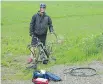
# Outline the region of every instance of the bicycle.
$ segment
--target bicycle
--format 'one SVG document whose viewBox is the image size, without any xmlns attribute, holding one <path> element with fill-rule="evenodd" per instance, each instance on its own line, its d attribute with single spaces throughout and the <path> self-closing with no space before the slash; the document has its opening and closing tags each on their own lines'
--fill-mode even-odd
<svg viewBox="0 0 103 84">
<path fill-rule="evenodd" d="M 48 63 L 50 60 L 51 59 L 55 61 L 56 61 L 56 58 L 52 56 L 50 56 L 52 53 L 52 47 L 53 43 L 50 44 L 52 45 L 47 44 L 46 46 L 43 46 L 43 43 L 36 37 L 33 38 L 36 39 L 37 42 L 35 46 L 31 45 L 28 45 L 29 50 L 30 50 L 33 55 L 34 57 L 35 55 L 35 61 L 33 65 L 27 68 L 32 68 L 36 69 L 37 68 L 37 64 L 40 62 L 42 62 L 44 64 L 48 64 Z M 31 47 L 35 47 L 36 51 L 35 49 L 35 53 L 34 54 L 31 50 Z M 56 34 L 54 34 L 54 35 L 56 36 L 56 40 L 57 38 Z M 47 54 L 48 54 L 48 55 L 47 56 Z"/>
</svg>

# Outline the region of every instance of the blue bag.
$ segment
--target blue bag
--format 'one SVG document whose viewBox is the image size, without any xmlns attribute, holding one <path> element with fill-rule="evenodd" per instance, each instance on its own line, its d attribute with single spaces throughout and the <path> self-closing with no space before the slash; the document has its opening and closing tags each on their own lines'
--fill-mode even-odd
<svg viewBox="0 0 103 84">
<path fill-rule="evenodd" d="M 40 74 L 40 71 L 34 71 L 33 74 L 33 78 L 43 78 L 43 74 Z"/>
<path fill-rule="evenodd" d="M 40 71 L 34 71 L 33 74 L 33 78 L 41 78 L 48 79 L 49 81 L 49 76 L 46 74 L 41 74 Z"/>
<path fill-rule="evenodd" d="M 47 77 L 48 76 L 50 80 L 55 81 L 61 81 L 62 79 L 56 75 L 52 73 L 48 72 L 46 72 Z"/>
</svg>

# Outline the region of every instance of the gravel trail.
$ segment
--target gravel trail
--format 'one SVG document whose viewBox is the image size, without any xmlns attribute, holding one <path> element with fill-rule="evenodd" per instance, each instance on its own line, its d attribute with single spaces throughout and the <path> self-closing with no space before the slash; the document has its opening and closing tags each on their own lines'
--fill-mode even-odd
<svg viewBox="0 0 103 84">
<path fill-rule="evenodd" d="M 61 77 L 62 79 L 62 81 L 58 82 L 56 82 L 50 81 L 49 84 L 103 84 L 103 63 L 101 62 L 95 61 L 87 65 L 72 66 L 62 65 L 57 65 L 50 67 L 51 72 L 52 72 L 57 75 Z M 82 77 L 72 76 L 69 74 L 67 75 L 63 74 L 63 72 L 66 68 L 67 69 L 75 67 L 84 67 L 87 66 L 85 67 L 89 66 L 88 67 L 96 69 L 97 73 L 98 71 L 97 75 L 89 77 Z M 2 80 L 1 84 L 34 84 L 30 81 L 32 80 L 12 80 L 14 81 L 6 80 Z"/>
</svg>

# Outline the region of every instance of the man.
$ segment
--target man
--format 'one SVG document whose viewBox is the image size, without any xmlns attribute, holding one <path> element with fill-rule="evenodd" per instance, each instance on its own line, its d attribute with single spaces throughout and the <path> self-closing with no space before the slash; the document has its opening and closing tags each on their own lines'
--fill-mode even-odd
<svg viewBox="0 0 103 84">
<path fill-rule="evenodd" d="M 46 36 L 47 36 L 48 26 L 49 28 L 50 33 L 53 33 L 54 31 L 52 24 L 52 22 L 51 18 L 47 15 L 46 15 L 45 11 L 46 7 L 46 4 L 42 3 L 41 5 L 40 3 L 40 11 L 38 11 L 38 13 L 33 15 L 30 25 L 30 35 L 32 38 L 31 45 L 35 46 L 36 42 L 35 36 L 36 37 L 43 43 L 44 47 L 45 46 Z M 30 59 L 32 60 L 29 60 L 29 63 L 32 62 L 34 57 L 32 53 L 31 54 L 31 58 Z M 34 47 L 32 47 L 31 50 L 34 54 Z M 45 52 L 47 55 L 46 49 Z"/>
</svg>

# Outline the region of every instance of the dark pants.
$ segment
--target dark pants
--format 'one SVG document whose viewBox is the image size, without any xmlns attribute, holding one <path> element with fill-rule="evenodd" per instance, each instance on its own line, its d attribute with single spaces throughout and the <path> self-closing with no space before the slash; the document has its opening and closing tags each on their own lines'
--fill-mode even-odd
<svg viewBox="0 0 103 84">
<path fill-rule="evenodd" d="M 31 45 L 36 45 L 37 43 L 37 39 L 33 38 L 36 37 L 43 43 L 44 47 L 45 46 L 46 38 L 47 35 L 45 34 L 43 35 L 36 35 L 33 37 L 32 38 Z"/>
</svg>

